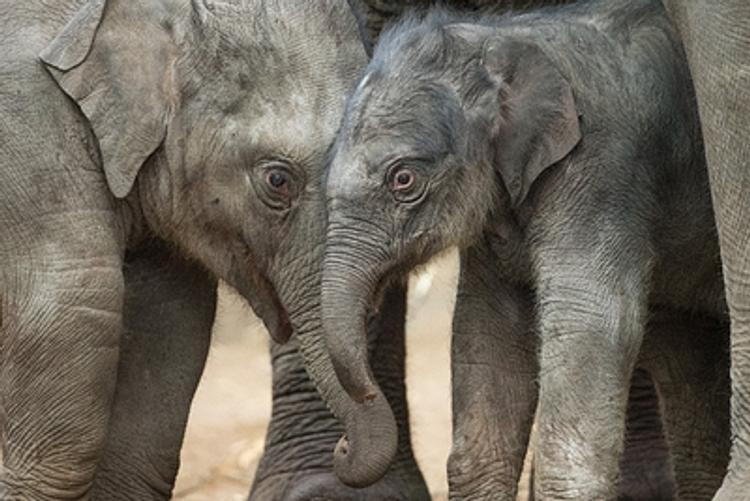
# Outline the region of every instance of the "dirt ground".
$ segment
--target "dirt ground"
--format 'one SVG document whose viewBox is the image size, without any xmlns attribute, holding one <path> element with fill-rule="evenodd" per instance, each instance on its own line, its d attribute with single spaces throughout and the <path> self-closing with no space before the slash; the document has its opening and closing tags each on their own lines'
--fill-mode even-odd
<svg viewBox="0 0 750 501">
<path fill-rule="evenodd" d="M 240 301 L 230 293 L 222 291 L 212 347 L 205 372 L 192 407 L 182 458 L 182 465 L 175 490 L 175 499 L 185 501 L 230 501 L 246 499 L 257 463 L 262 453 L 266 425 L 270 417 L 271 389 L 268 337 L 262 325 Z M 446 500 L 447 484 L 445 466 L 451 442 L 449 352 L 449 337 L 456 282 L 456 254 L 449 254 L 411 279 L 407 331 L 407 384 L 411 415 L 414 447 L 417 459 L 435 500 Z"/>
</svg>

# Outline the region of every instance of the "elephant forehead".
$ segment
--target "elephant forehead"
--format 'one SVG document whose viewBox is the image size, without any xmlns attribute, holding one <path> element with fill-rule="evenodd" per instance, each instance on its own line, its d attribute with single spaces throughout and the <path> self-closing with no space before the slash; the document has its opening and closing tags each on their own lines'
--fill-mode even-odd
<svg viewBox="0 0 750 501">
<path fill-rule="evenodd" d="M 265 138 L 267 142 L 273 142 L 276 137 L 285 141 L 308 146 L 308 149 L 327 149 L 333 140 L 343 114 L 345 93 L 332 94 L 328 92 L 309 91 L 290 92 L 277 99 L 254 99 L 251 105 L 252 111 L 246 115 L 252 120 L 252 128 L 256 136 Z"/>
<path fill-rule="evenodd" d="M 345 153 L 336 155 L 330 164 L 326 187 L 326 194 L 329 199 L 337 200 L 353 200 L 374 192 L 380 183 L 379 177 L 369 169 L 364 159 L 358 155 Z"/>
<path fill-rule="evenodd" d="M 251 61 L 254 70 L 260 70 L 265 74 L 273 74 L 279 71 L 286 72 L 288 68 L 309 69 L 308 75 L 314 75 L 313 68 L 319 73 L 330 74 L 331 70 L 348 66 L 353 63 L 358 67 L 365 64 L 367 59 L 355 18 L 346 0 L 256 0 L 238 2 L 230 8 L 217 8 L 207 22 L 211 30 L 204 30 L 202 43 L 219 48 L 213 55 L 223 58 L 246 58 Z"/>
<path fill-rule="evenodd" d="M 253 156 L 277 156 L 286 157 L 296 162 L 303 162 L 307 165 L 322 165 L 325 155 L 333 141 L 343 109 L 343 104 L 321 103 L 307 95 L 287 95 L 283 100 L 273 99 L 247 105 L 246 112 L 235 114 L 224 118 L 221 122 L 221 130 L 222 142 L 233 150 L 244 151 Z"/>
<path fill-rule="evenodd" d="M 189 48 L 176 63 L 176 79 L 184 96 L 196 96 L 209 106 L 217 106 L 229 114 L 240 111 L 250 100 L 255 107 L 262 105 L 261 101 L 282 102 L 286 95 L 305 94 L 305 98 L 296 101 L 323 107 L 328 106 L 326 100 L 338 102 L 339 96 L 350 91 L 368 60 L 352 13 L 345 0 L 316 1 L 300 0 L 274 0 L 259 2 L 214 2 L 217 6 L 207 18 L 196 44 L 184 44 Z"/>
</svg>

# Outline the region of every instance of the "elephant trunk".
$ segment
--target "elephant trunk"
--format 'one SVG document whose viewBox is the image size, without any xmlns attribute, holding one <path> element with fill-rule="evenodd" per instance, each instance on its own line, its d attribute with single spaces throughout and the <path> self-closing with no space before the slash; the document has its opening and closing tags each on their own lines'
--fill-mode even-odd
<svg viewBox="0 0 750 501">
<path fill-rule="evenodd" d="M 337 444 L 334 453 L 334 470 L 340 481 L 346 485 L 359 488 L 368 486 L 376 482 L 385 475 L 392 462 L 397 450 L 397 427 L 393 413 L 384 396 L 377 387 L 374 399 L 362 404 L 357 403 L 347 396 L 336 377 L 320 331 L 313 333 L 298 333 L 298 340 L 307 371 L 330 410 L 342 423 L 346 433 Z"/>
<path fill-rule="evenodd" d="M 370 402 L 378 391 L 368 361 L 366 325 L 368 311 L 376 288 L 382 277 L 382 271 L 387 260 L 387 254 L 378 241 L 382 241 L 372 229 L 360 227 L 366 223 L 357 221 L 357 229 L 353 223 L 342 224 L 332 220 L 329 224 L 326 253 L 324 261 L 321 299 L 323 324 L 328 348 L 335 371 L 342 385 L 351 398 L 360 403 Z"/>
<path fill-rule="evenodd" d="M 339 224 L 335 220 L 329 221 L 328 242 L 324 261 L 321 302 L 322 320 L 326 338 L 327 352 L 339 382 L 351 399 L 347 399 L 354 410 L 342 418 L 347 433 L 338 444 L 334 458 L 334 468 L 342 482 L 354 486 L 364 486 L 375 482 L 386 473 L 396 453 L 398 432 L 393 413 L 384 395 L 375 381 L 369 364 L 366 328 L 367 315 L 374 291 L 382 275 L 381 271 L 386 261 L 386 253 L 382 247 L 373 243 L 378 241 L 377 233 L 361 226 L 368 224 L 358 221 L 359 229 L 352 230 L 352 225 Z"/>
</svg>

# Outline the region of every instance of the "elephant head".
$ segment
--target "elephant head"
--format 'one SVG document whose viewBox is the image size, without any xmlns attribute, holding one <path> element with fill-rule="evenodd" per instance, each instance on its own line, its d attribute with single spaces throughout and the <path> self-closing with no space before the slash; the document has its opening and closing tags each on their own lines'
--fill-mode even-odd
<svg viewBox="0 0 750 501">
<path fill-rule="evenodd" d="M 426 9 L 439 4 L 464 12 L 476 12 L 500 14 L 513 9 L 522 10 L 537 7 L 569 3 L 574 0 L 444 0 L 440 1 L 432 0 L 349 0 L 360 22 L 368 51 L 371 51 L 380 34 L 383 29 L 406 13 L 418 9 Z"/>
<path fill-rule="evenodd" d="M 408 20 L 383 35 L 363 78 L 350 98 L 334 152 L 327 183 L 328 225 L 322 288 L 323 321 L 334 368 L 345 390 L 361 407 L 380 397 L 368 365 L 364 327 L 367 310 L 385 284 L 451 247 L 471 245 L 494 223 L 512 224 L 536 183 L 549 167 L 563 159 L 580 141 L 578 115 L 570 85 L 547 55 L 521 35 L 504 37 L 485 25 L 450 24 L 439 12 L 421 20 Z"/>
<path fill-rule="evenodd" d="M 338 385 L 323 345 L 319 307 L 320 274 L 325 233 L 325 206 L 321 184 L 326 160 L 343 112 L 346 98 L 367 60 L 355 19 L 346 0 L 182 0 L 88 0 L 40 56 L 47 69 L 87 120 L 99 147 L 90 151 L 99 158 L 113 203 L 124 215 L 123 240 L 131 242 L 150 233 L 164 239 L 237 289 L 250 303 L 276 340 L 283 341 L 296 332 L 310 373 L 334 414 L 343 421 L 352 440 L 364 443 L 373 456 L 358 459 L 341 449 L 336 471 L 347 484 L 361 483 L 360 462 L 369 463 L 364 481 L 385 472 L 396 449 L 394 420 L 386 403 L 364 410 L 352 404 Z M 388 424 L 393 441 L 376 442 L 376 431 L 355 429 L 370 413 Z"/>
</svg>

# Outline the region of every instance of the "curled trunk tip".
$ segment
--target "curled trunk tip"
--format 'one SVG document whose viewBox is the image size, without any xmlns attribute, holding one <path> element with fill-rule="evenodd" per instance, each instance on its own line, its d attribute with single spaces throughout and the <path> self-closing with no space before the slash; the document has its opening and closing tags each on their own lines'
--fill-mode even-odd
<svg viewBox="0 0 750 501">
<path fill-rule="evenodd" d="M 397 425 L 392 411 L 383 394 L 379 391 L 372 399 L 363 404 L 357 405 L 357 412 L 345 422 L 347 432 L 339 441 L 334 452 L 334 471 L 342 483 L 351 487 L 360 488 L 371 485 L 383 477 L 387 472 L 397 452 L 398 440 L 398 434 Z"/>
</svg>

